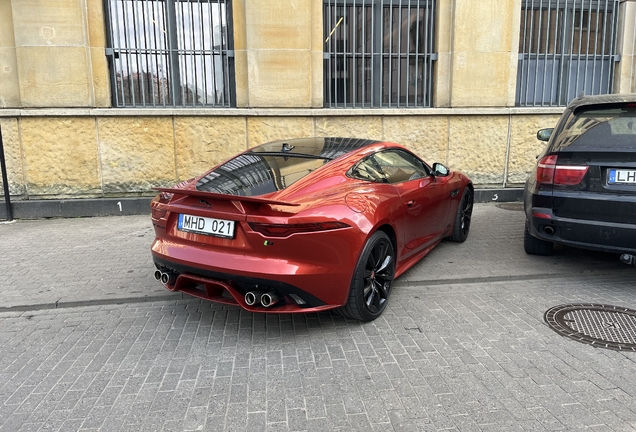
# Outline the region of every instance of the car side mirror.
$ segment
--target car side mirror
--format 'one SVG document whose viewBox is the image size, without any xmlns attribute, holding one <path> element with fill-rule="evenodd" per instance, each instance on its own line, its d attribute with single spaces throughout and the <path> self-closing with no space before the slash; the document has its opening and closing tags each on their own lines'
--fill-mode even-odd
<svg viewBox="0 0 636 432">
<path fill-rule="evenodd" d="M 537 138 L 538 140 L 548 142 L 554 129 L 555 128 L 544 128 L 546 129 L 542 129 L 537 132 Z"/>
<path fill-rule="evenodd" d="M 449 169 L 442 164 L 440 163 L 434 163 L 432 167 L 433 171 L 433 175 L 437 177 L 441 177 L 448 176 L 449 174 Z"/>
</svg>

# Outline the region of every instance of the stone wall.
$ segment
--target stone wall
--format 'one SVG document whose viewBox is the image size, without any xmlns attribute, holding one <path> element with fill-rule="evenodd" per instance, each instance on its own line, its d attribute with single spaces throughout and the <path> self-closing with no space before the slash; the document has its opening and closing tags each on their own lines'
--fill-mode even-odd
<svg viewBox="0 0 636 432">
<path fill-rule="evenodd" d="M 522 185 L 545 144 L 536 139 L 536 130 L 553 126 L 559 117 L 559 109 L 541 114 L 527 113 L 519 109 L 482 110 L 476 115 L 470 110 L 432 109 L 399 114 L 388 110 L 367 111 L 358 110 L 347 115 L 335 115 L 328 110 L 292 110 L 280 113 L 273 110 L 254 112 L 247 110 L 225 110 L 222 115 L 203 115 L 199 112 L 171 111 L 169 115 L 147 110 L 136 116 L 125 115 L 121 110 L 51 111 L 44 116 L 25 111 L 16 111 L 14 116 L 0 116 L 11 194 L 24 199 L 128 196 L 152 194 L 151 187 L 168 186 L 200 174 L 237 153 L 264 142 L 280 139 L 313 136 L 347 136 L 392 141 L 404 144 L 430 163 L 442 162 L 471 176 L 477 187 L 506 187 Z"/>
<path fill-rule="evenodd" d="M 18 198 L 100 197 L 151 194 L 151 187 L 169 185 L 199 174 L 236 153 L 257 144 L 277 139 L 312 136 L 349 136 L 382 139 L 405 144 L 430 163 L 439 161 L 468 173 L 479 187 L 521 186 L 544 145 L 534 137 L 539 128 L 553 126 L 563 108 L 514 108 L 521 0 L 436 0 L 435 47 L 438 57 L 434 65 L 433 108 L 406 110 L 328 110 L 323 107 L 323 0 L 232 0 L 232 11 L 237 109 L 222 110 L 111 109 L 111 86 L 106 55 L 104 0 L 0 0 L 0 122 L 9 172 L 10 192 Z M 636 92 L 636 1 L 622 2 L 619 41 L 621 60 L 616 64 L 615 91 Z"/>
</svg>

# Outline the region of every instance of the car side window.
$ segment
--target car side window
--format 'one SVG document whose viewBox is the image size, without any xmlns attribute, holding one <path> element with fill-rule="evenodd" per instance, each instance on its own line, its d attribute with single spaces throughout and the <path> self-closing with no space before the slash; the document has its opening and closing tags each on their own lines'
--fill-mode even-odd
<svg viewBox="0 0 636 432">
<path fill-rule="evenodd" d="M 373 157 L 381 168 L 386 178 L 389 183 L 399 183 L 425 177 L 431 173 L 429 168 L 420 159 L 405 151 L 397 149 L 392 150 L 388 150 L 376 153 Z"/>
<path fill-rule="evenodd" d="M 392 149 L 379 152 L 371 155 L 361 161 L 350 170 L 350 175 L 356 178 L 369 181 L 389 183 L 399 183 L 428 176 L 431 174 L 431 169 L 417 157 L 405 151 L 397 149 Z"/>
<path fill-rule="evenodd" d="M 386 183 L 388 182 L 385 175 L 375 159 L 374 159 L 372 155 L 359 162 L 350 169 L 349 174 L 351 176 L 363 180 L 375 182 Z"/>
</svg>

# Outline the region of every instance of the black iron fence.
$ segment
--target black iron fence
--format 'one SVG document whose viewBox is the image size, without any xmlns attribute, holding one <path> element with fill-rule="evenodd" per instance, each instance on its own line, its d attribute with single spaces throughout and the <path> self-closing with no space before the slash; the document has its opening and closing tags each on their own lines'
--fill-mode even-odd
<svg viewBox="0 0 636 432">
<path fill-rule="evenodd" d="M 620 58 L 617 54 L 617 36 L 620 0 L 522 0 L 522 6 L 516 100 L 517 106 L 564 106 L 583 91 L 587 95 L 606 94 L 611 93 L 615 64 Z"/>
<path fill-rule="evenodd" d="M 434 41 L 434 30 L 436 0 L 323 0 L 324 48 L 325 106 L 331 108 L 388 108 L 431 107 L 433 64 L 437 57 Z"/>
<path fill-rule="evenodd" d="M 233 38 L 232 37 L 231 0 L 105 0 L 105 6 L 108 47 L 106 51 L 111 73 L 113 107 L 235 107 Z"/>
</svg>

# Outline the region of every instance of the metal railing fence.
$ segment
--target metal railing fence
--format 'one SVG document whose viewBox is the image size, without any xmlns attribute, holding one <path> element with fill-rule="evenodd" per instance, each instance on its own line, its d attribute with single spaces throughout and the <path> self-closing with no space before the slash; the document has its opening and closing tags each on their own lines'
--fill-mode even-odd
<svg viewBox="0 0 636 432">
<path fill-rule="evenodd" d="M 105 6 L 108 47 L 106 51 L 111 73 L 113 107 L 229 107 L 234 105 L 234 65 L 230 0 L 105 0 Z"/>
<path fill-rule="evenodd" d="M 434 50 L 435 0 L 324 0 L 323 18 L 324 28 L 324 102 L 327 108 L 388 108 L 431 107 L 433 62 L 438 58 Z"/>
<path fill-rule="evenodd" d="M 523 0 L 522 4 L 518 72 L 517 73 L 516 106 L 564 106 L 579 94 L 583 92 L 588 95 L 611 93 L 615 64 L 619 58 L 616 53 L 616 48 L 619 6 L 620 0 Z"/>
</svg>

